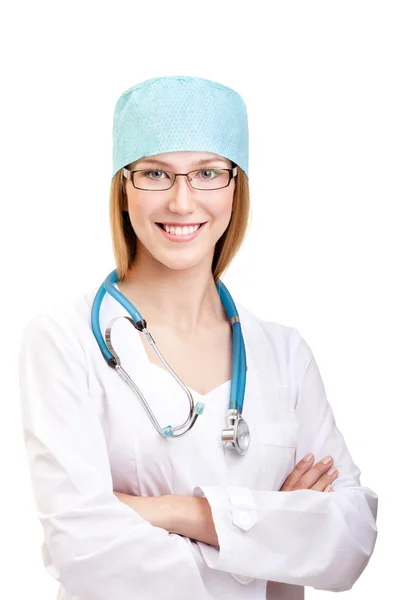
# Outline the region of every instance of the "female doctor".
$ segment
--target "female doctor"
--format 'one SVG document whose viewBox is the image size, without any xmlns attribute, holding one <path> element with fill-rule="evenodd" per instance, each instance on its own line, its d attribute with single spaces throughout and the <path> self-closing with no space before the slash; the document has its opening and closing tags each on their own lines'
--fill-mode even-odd
<svg viewBox="0 0 400 600">
<path fill-rule="evenodd" d="M 360 474 L 335 423 L 311 349 L 295 328 L 262 320 L 233 300 L 220 278 L 236 254 L 245 235 L 249 211 L 247 114 L 242 97 L 232 89 L 207 79 L 181 77 L 160 77 L 133 86 L 122 94 L 115 107 L 113 130 L 113 171 L 110 200 L 111 227 L 116 266 L 101 286 L 84 294 L 74 302 L 37 315 L 25 328 L 20 352 L 20 379 L 24 433 L 38 514 L 44 533 L 42 552 L 45 568 L 60 584 L 58 600 L 277 599 L 297 600 L 304 597 L 304 586 L 333 591 L 349 590 L 368 564 L 376 539 L 377 495 L 360 484 Z"/>
</svg>

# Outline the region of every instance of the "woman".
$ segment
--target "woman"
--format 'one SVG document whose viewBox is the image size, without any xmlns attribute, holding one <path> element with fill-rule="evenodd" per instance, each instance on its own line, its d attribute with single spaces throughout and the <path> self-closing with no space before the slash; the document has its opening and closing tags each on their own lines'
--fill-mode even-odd
<svg viewBox="0 0 400 600">
<path fill-rule="evenodd" d="M 106 287 L 90 291 L 72 304 L 38 316 L 27 325 L 21 348 L 20 373 L 24 432 L 39 517 L 44 528 L 43 558 L 47 571 L 61 583 L 58 599 L 98 600 L 215 599 L 303 598 L 304 586 L 336 591 L 350 589 L 367 564 L 376 540 L 377 496 L 359 482 L 359 472 L 336 425 L 311 349 L 295 328 L 261 320 L 239 304 L 232 313 L 219 279 L 241 246 L 249 214 L 247 114 L 243 99 L 234 91 L 213 81 L 192 77 L 163 77 L 141 83 L 121 94 L 114 115 L 113 177 L 111 189 L 111 227 L 117 269 Z M 140 313 L 136 319 L 114 295 L 120 291 Z M 153 351 L 151 333 L 167 364 Z M 104 337 L 111 322 L 112 330 L 105 349 Z M 172 378 L 168 365 L 177 373 Z"/>
</svg>

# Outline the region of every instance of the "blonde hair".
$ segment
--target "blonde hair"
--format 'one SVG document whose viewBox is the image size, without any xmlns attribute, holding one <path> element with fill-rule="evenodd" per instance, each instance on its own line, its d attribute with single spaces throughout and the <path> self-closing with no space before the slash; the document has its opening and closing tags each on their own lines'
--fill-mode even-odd
<svg viewBox="0 0 400 600">
<path fill-rule="evenodd" d="M 236 177 L 231 219 L 227 228 L 216 244 L 212 265 L 212 271 L 215 282 L 224 273 L 237 253 L 244 239 L 247 229 L 250 212 L 249 186 L 248 177 L 242 169 L 238 166 L 238 172 Z M 136 235 L 131 225 L 128 212 L 124 210 L 125 200 L 125 191 L 122 168 L 113 176 L 110 193 L 110 221 L 113 249 L 119 281 L 123 280 L 135 258 L 136 248 Z"/>
</svg>

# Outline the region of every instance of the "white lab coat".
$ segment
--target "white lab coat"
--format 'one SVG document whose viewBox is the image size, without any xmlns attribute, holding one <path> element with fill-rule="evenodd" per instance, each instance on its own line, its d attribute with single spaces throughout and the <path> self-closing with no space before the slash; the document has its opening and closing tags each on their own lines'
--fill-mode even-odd
<svg viewBox="0 0 400 600">
<path fill-rule="evenodd" d="M 90 328 L 90 311 L 95 289 L 68 306 L 55 308 L 34 318 L 26 327 L 21 345 L 20 370 L 23 427 L 38 515 L 44 531 L 42 554 L 45 568 L 60 584 L 58 600 L 188 600 L 264 600 L 268 580 L 282 583 L 268 585 L 267 600 L 298 600 L 304 597 L 304 586 L 333 591 L 349 590 L 368 564 L 376 539 L 377 496 L 369 488 L 360 486 L 359 472 L 335 423 L 314 356 L 296 328 L 262 320 L 238 304 L 249 367 L 243 415 L 251 430 L 251 445 L 245 457 L 221 447 L 221 437 L 229 402 L 230 382 L 225 382 L 203 397 L 193 391 L 194 400 L 206 404 L 204 412 L 188 435 L 176 440 L 162 438 L 155 430 L 136 395 L 103 358 Z M 188 413 L 187 397 L 165 369 L 149 361 L 138 332 L 124 318 L 115 323 L 111 338 L 125 368 L 146 396 L 161 425 L 183 423 Z M 113 490 L 140 496 L 171 494 L 206 496 L 210 504 L 221 549 L 176 535 L 151 525 L 113 495 Z M 330 454 L 340 474 L 330 494 L 309 490 L 278 492 L 283 482 L 299 460 L 308 452 L 313 452 L 317 461 Z M 128 313 L 108 294 L 102 306 L 100 323 L 103 333 L 111 318 Z"/>
</svg>

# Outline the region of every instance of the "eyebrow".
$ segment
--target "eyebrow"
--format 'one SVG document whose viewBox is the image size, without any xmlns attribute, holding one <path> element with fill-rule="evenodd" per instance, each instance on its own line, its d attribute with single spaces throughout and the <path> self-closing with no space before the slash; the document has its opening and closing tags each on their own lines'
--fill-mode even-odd
<svg viewBox="0 0 400 600">
<path fill-rule="evenodd" d="M 141 165 L 155 164 L 160 165 L 171 168 L 173 166 L 169 163 L 156 158 L 147 158 L 139 159 L 138 163 L 136 166 L 136 168 Z M 220 163 L 226 160 L 217 156 L 213 158 L 209 158 L 200 160 L 195 163 L 192 163 L 192 166 L 200 166 L 206 164 L 219 162 Z"/>
</svg>

